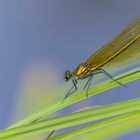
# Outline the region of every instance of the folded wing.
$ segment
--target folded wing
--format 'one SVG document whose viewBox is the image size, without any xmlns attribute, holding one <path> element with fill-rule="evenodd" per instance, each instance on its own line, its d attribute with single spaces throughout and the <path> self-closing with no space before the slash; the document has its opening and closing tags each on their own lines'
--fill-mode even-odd
<svg viewBox="0 0 140 140">
<path fill-rule="evenodd" d="M 140 57 L 140 18 L 138 18 L 130 24 L 121 32 L 114 37 L 111 41 L 106 44 L 101 48 L 95 52 L 92 56 L 87 59 L 86 63 L 92 67 L 94 69 L 96 69 L 100 67 L 108 67 L 121 66 L 125 66 L 136 61 L 139 61 Z"/>
</svg>

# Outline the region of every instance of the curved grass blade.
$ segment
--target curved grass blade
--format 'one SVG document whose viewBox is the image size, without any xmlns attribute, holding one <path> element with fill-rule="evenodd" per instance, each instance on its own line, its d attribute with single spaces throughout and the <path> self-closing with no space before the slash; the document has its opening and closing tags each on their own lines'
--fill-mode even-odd
<svg viewBox="0 0 140 140">
<path fill-rule="evenodd" d="M 0 139 L 5 140 L 16 138 L 20 138 L 24 136 L 31 136 L 43 133 L 44 132 L 61 129 L 81 124 L 85 124 L 85 123 L 103 119 L 110 117 L 127 113 L 140 110 L 140 98 L 138 99 L 136 99 L 120 102 L 109 105 L 104 106 L 91 109 L 73 113 L 68 115 L 66 115 L 59 117 L 49 119 L 42 121 L 36 122 L 21 126 L 13 128 L 8 129 L 6 130 L 0 131 Z"/>
<path fill-rule="evenodd" d="M 77 139 L 78 140 L 83 140 L 87 139 L 89 140 L 93 140 L 93 138 L 97 140 L 108 140 L 113 138 L 113 139 L 129 133 L 132 132 L 140 130 L 140 111 L 136 112 L 134 112 L 111 119 L 108 120 L 97 124 L 95 125 L 94 126 L 94 127 L 96 131 L 93 131 L 86 135 L 81 138 Z M 96 129 L 99 128 L 98 130 Z"/>
<path fill-rule="evenodd" d="M 79 137 L 81 138 L 76 137 L 76 140 L 86 140 L 84 139 L 92 140 L 93 138 L 97 140 L 107 140 L 112 137 L 114 138 L 129 132 L 131 131 L 138 126 L 140 130 L 140 111 L 137 112 L 133 112 L 126 114 L 110 119 L 105 120 L 98 123 L 89 125 L 85 127 L 80 128 L 75 130 L 70 131 L 60 135 L 52 137 L 53 138 L 45 139 L 46 140 L 58 140 L 62 139 L 73 138 L 72 136 L 77 136 L 81 134 L 86 134 L 81 136 L 83 137 Z"/>
<path fill-rule="evenodd" d="M 73 96 L 69 97 L 67 101 L 66 99 L 64 103 L 61 103 L 61 101 L 49 107 L 45 107 L 41 110 L 35 113 L 20 121 L 11 126 L 10 128 L 19 126 L 28 124 L 41 118 L 45 116 L 47 116 L 57 111 L 75 103 L 84 99 L 85 99 L 85 92 L 83 91 L 81 91 L 79 92 Z M 117 83 L 109 79 L 105 81 L 95 85 L 90 88 L 88 92 L 89 96 L 92 96 L 109 89 L 112 88 L 119 86 Z M 114 78 L 119 81 L 123 84 L 128 82 L 136 80 L 140 78 L 140 67 L 135 69 L 124 73 Z"/>
</svg>

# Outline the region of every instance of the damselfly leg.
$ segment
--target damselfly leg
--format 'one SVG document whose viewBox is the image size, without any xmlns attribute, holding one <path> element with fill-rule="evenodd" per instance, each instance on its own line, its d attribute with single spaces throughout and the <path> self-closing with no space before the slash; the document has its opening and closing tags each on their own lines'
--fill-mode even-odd
<svg viewBox="0 0 140 140">
<path fill-rule="evenodd" d="M 86 97 L 88 97 L 88 91 L 90 87 L 93 77 L 93 75 L 92 73 L 85 85 L 83 89 L 84 91 L 86 89 Z M 87 87 L 87 89 L 85 88 Z"/>
<path fill-rule="evenodd" d="M 62 104 L 66 98 L 67 98 L 73 93 L 77 90 L 77 81 L 72 79 L 73 86 L 68 92 L 62 101 Z M 73 89 L 74 87 L 74 91 Z M 73 91 L 72 92 L 72 90 L 73 90 Z"/>
<path fill-rule="evenodd" d="M 112 75 L 111 75 L 103 69 L 102 68 L 98 69 L 95 73 L 95 71 L 92 72 L 90 69 L 89 72 L 91 73 L 89 78 L 86 83 L 83 89 L 84 90 L 85 90 L 87 86 L 86 94 L 86 97 L 88 97 L 88 91 L 90 87 L 93 77 L 93 75 L 101 73 L 105 74 L 106 76 L 114 81 L 118 84 L 126 88 L 127 86 L 119 82 L 118 80 L 114 79 Z"/>
<path fill-rule="evenodd" d="M 117 80 L 115 79 L 114 79 L 112 75 L 111 75 L 102 68 L 101 68 L 99 69 L 98 69 L 97 73 L 102 73 L 106 75 L 106 76 L 114 81 L 120 85 L 126 88 L 128 87 Z"/>
</svg>

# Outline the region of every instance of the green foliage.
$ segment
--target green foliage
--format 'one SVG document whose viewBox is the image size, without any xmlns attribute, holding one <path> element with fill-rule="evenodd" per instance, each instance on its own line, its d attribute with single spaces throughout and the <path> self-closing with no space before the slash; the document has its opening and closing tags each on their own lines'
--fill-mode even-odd
<svg viewBox="0 0 140 140">
<path fill-rule="evenodd" d="M 92 139 L 93 137 L 97 139 L 95 140 L 100 140 L 107 139 L 111 137 L 115 137 L 123 134 L 126 133 L 135 128 L 139 129 L 140 127 L 140 111 L 140 98 L 116 103 L 91 109 L 86 110 L 64 115 L 57 117 L 44 120 L 38 120 L 40 119 L 45 116 L 45 117 L 51 114 L 77 102 L 86 98 L 85 97 L 84 91 L 82 91 L 70 97 L 63 103 L 61 101 L 49 107 L 45 108 L 45 107 L 40 111 L 20 121 L 13 125 L 9 128 L 5 130 L 0 131 L 0 139 L 6 140 L 9 139 L 17 138 L 25 136 L 30 136 L 40 134 L 44 132 L 61 129 L 63 128 L 67 128 L 71 126 L 76 126 L 79 124 L 84 124 L 90 122 L 91 122 L 91 124 L 87 126 L 78 128 L 80 129 L 73 130 L 63 134 L 50 138 L 51 140 L 60 139 L 65 139 L 70 137 L 79 136 L 79 133 L 83 135 L 80 139 L 84 139 L 88 138 L 88 140 Z M 95 95 L 96 94 L 114 87 L 118 86 L 119 85 L 115 82 L 111 80 L 108 80 L 95 85 L 89 90 L 89 96 Z M 115 77 L 115 79 L 120 81 L 122 83 L 126 83 L 140 78 L 140 68 L 139 68 L 132 70 Z M 96 121 L 100 119 L 100 122 L 96 123 L 92 121 Z M 113 118 L 108 118 L 110 117 L 115 117 Z M 75 138 L 79 139 L 79 137 Z M 127 123 L 128 127 L 126 125 Z M 119 117 L 117 116 L 120 115 Z"/>
</svg>

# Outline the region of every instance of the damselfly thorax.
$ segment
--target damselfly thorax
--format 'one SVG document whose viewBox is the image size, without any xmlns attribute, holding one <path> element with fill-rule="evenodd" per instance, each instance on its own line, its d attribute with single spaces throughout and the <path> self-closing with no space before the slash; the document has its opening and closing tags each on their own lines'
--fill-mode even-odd
<svg viewBox="0 0 140 140">
<path fill-rule="evenodd" d="M 95 70 L 96 69 L 92 69 L 91 66 L 85 63 L 81 63 L 75 70 L 76 71 L 72 72 L 72 76 L 77 79 L 84 79 L 88 77 L 89 76 L 91 75 L 89 74 L 93 74 Z"/>
<path fill-rule="evenodd" d="M 81 63 L 75 70 L 75 72 L 74 70 L 71 74 L 69 70 L 65 72 L 64 78 L 66 82 L 67 81 L 71 79 L 73 83 L 73 86 L 69 91 L 63 100 L 63 101 L 68 97 L 74 92 L 77 90 L 77 81 L 81 79 L 84 79 L 89 78 L 86 83 L 83 89 L 86 89 L 87 87 L 86 93 L 86 97 L 88 97 L 88 90 L 91 84 L 93 76 L 96 74 L 102 73 L 106 75 L 106 76 L 110 78 L 114 81 L 115 81 L 120 85 L 122 85 L 126 87 L 126 86 L 122 84 L 118 81 L 116 80 L 108 73 L 103 69 L 101 68 L 100 67 L 95 69 L 95 67 L 91 67 L 91 66 L 85 63 Z"/>
</svg>

